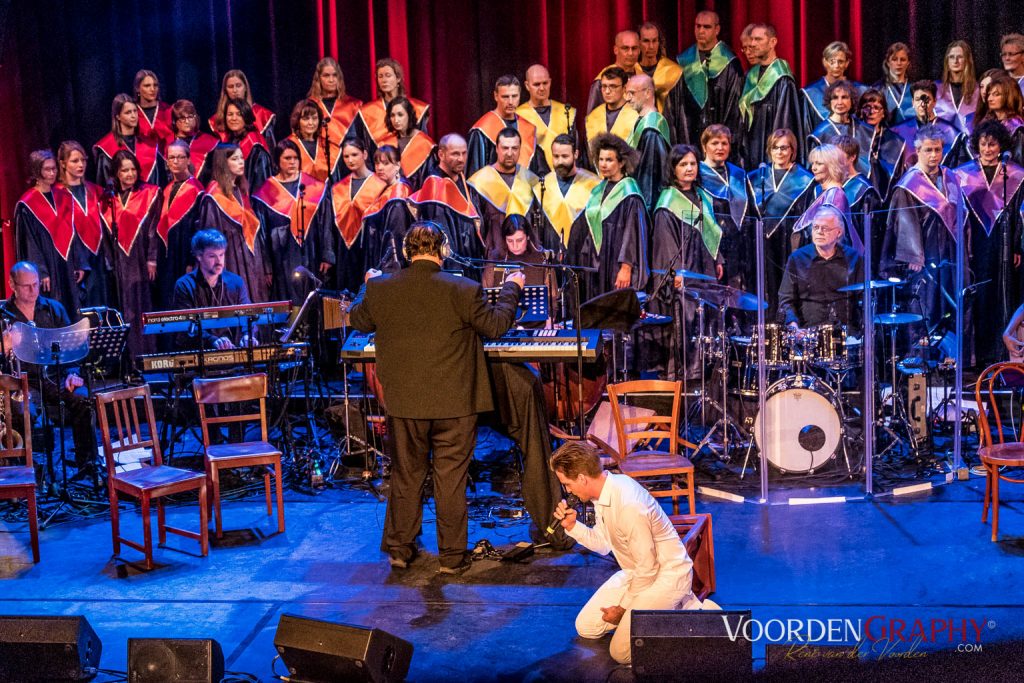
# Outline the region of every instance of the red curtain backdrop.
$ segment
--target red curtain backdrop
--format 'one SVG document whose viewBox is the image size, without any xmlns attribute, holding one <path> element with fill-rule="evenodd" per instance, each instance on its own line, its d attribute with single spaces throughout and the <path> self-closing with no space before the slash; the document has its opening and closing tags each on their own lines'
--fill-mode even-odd
<svg viewBox="0 0 1024 683">
<path fill-rule="evenodd" d="M 493 82 L 504 73 L 522 74 L 532 62 L 546 63 L 553 76 L 553 96 L 580 106 L 597 71 L 612 62 L 611 44 L 615 33 L 650 19 L 663 27 L 671 57 L 692 43 L 693 20 L 698 10 L 713 9 L 722 16 L 722 38 L 737 49 L 739 33 L 748 22 L 772 22 L 779 34 L 778 53 L 790 62 L 801 85 L 821 75 L 820 52 L 835 38 L 848 41 L 856 54 L 850 76 L 867 83 L 877 81 L 886 45 L 897 40 L 910 43 L 917 78 L 938 75 L 945 44 L 960 37 L 974 44 L 978 72 L 998 64 L 998 34 L 1024 30 L 1019 0 L 677 0 L 520 0 L 514 3 L 483 0 L 165 0 L 159 3 L 128 0 L 76 0 L 71 12 L 49 3 L 19 3 L 0 28 L 0 141 L 0 219 L 9 218 L 25 184 L 28 152 L 41 147 L 55 149 L 62 139 L 77 139 L 88 148 L 110 129 L 109 104 L 115 93 L 130 90 L 135 70 L 146 67 L 160 74 L 163 100 L 192 99 L 204 117 L 213 111 L 222 72 L 235 67 L 247 72 L 256 100 L 278 112 L 278 136 L 286 134 L 288 113 L 309 87 L 314 64 L 324 55 L 336 56 L 343 68 L 348 92 L 363 99 L 374 97 L 373 63 L 387 55 L 406 65 L 409 93 L 432 103 L 432 135 L 466 130 L 492 103 Z M 11 230 L 3 230 L 4 270 L 12 261 Z"/>
</svg>

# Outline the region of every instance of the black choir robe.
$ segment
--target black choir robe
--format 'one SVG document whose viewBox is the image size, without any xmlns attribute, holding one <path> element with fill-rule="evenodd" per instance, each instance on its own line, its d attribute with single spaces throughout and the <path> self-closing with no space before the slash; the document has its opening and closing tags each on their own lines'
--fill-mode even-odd
<svg viewBox="0 0 1024 683">
<path fill-rule="evenodd" d="M 433 221 L 439 224 L 447 236 L 453 253 L 466 258 L 481 258 L 485 255 L 482 234 L 482 220 L 470 197 L 470 192 L 464 176 L 453 179 L 446 175 L 439 166 L 434 172 L 427 176 L 421 188 L 409 197 L 409 203 L 415 219 Z M 459 269 L 464 267 L 450 260 L 445 262 L 445 268 Z M 469 277 L 480 278 L 480 271 L 475 269 L 465 272 Z"/>
<path fill-rule="evenodd" d="M 683 269 L 717 278 L 716 266 L 720 261 L 720 244 L 723 232 L 714 215 L 713 199 L 709 193 L 697 186 L 689 195 L 673 187 L 667 187 L 662 192 L 654 210 L 650 260 L 652 269 L 666 272 L 652 273 L 648 286 L 651 297 L 648 307 L 652 312 L 672 316 L 673 324 L 653 328 L 649 336 L 648 360 L 661 377 L 676 379 L 682 377 L 683 344 L 686 345 L 686 376 L 695 376 L 699 368 L 696 346 L 691 339 L 696 307 L 694 300 L 681 301 L 673 286 L 673 278 L 666 271 Z"/>
<path fill-rule="evenodd" d="M 155 238 L 149 241 L 149 260 L 157 263 L 157 272 L 155 306 L 164 310 L 172 310 L 174 286 L 177 281 L 194 262 L 191 246 L 192 237 L 199 228 L 199 217 L 204 187 L 194 176 L 182 181 L 173 181 L 163 188 L 159 198 L 160 214 L 155 233 Z"/>
<path fill-rule="evenodd" d="M 770 165 L 747 173 L 747 185 L 750 196 L 750 225 L 747 231 L 748 239 L 755 249 L 756 229 L 756 219 L 762 219 L 765 238 L 764 244 L 766 297 L 769 307 L 766 320 L 775 320 L 778 303 L 778 293 L 786 263 L 794 248 L 793 226 L 806 209 L 812 197 L 813 174 L 795 162 L 789 169 L 777 171 Z"/>
<path fill-rule="evenodd" d="M 333 237 L 329 205 L 325 200 L 327 189 L 324 183 L 309 175 L 301 174 L 299 179 L 284 184 L 274 175 L 252 196 L 253 210 L 260 222 L 260 230 L 267 238 L 272 277 L 271 297 L 276 301 L 290 300 L 295 305 L 301 304 L 307 294 L 315 288 L 315 283 L 307 276 L 295 276 L 296 267 L 302 266 L 319 278 L 320 263 L 324 261 L 324 241 Z"/>
<path fill-rule="evenodd" d="M 829 83 L 824 76 L 801 89 L 801 97 L 803 128 L 806 134 L 814 130 L 823 122 L 828 120 L 830 114 L 827 104 L 823 99 Z M 854 90 L 852 97 L 852 111 L 856 111 L 858 98 L 865 88 L 865 86 L 848 79 Z"/>
<path fill-rule="evenodd" d="M 399 270 L 407 264 L 402 248 L 403 242 L 412 220 L 407 201 L 412 192 L 410 185 L 402 179 L 388 187 L 366 210 L 363 216 L 364 264 L 364 271 L 373 268 L 386 272 L 393 272 Z"/>
<path fill-rule="evenodd" d="M 584 122 L 584 149 L 588 150 L 591 143 L 600 133 L 611 133 L 624 140 L 628 140 L 633 132 L 640 117 L 638 112 L 625 102 L 620 108 L 609 111 L 606 104 L 600 104 L 588 113 Z M 584 158 L 581 152 L 579 165 L 593 171 L 596 167 L 597 159 Z"/>
<path fill-rule="evenodd" d="M 171 110 L 171 105 L 164 102 L 158 102 L 155 106 L 147 108 L 138 105 L 138 136 L 147 138 L 163 152 L 169 142 L 173 141 L 175 136 L 173 130 Z"/>
<path fill-rule="evenodd" d="M 340 98 L 310 98 L 320 107 L 323 118 L 328 123 L 321 137 L 326 140 L 325 147 L 325 153 L 330 171 L 329 176 L 332 182 L 347 176 L 350 172 L 341 160 L 341 143 L 348 135 L 353 123 L 357 118 L 362 102 L 354 97 L 346 95 Z"/>
<path fill-rule="evenodd" d="M 519 132 L 521 141 L 519 164 L 537 174 L 540 162 L 536 158 L 544 156 L 537 153 L 537 134 L 534 125 L 518 114 L 513 120 L 504 120 L 493 110 L 486 113 L 474 123 L 468 138 L 468 156 L 465 172 L 470 177 L 483 167 L 495 163 L 497 159 L 497 135 L 506 127 L 514 128 Z"/>
<path fill-rule="evenodd" d="M 717 223 L 723 230 L 720 246 L 720 255 L 723 268 L 723 282 L 734 287 L 745 288 L 754 281 L 750 277 L 754 253 L 748 239 L 744 236 L 743 229 L 748 211 L 748 195 L 745 175 L 742 169 L 728 162 L 722 169 L 715 169 L 701 161 L 699 171 L 699 185 L 711 195 Z"/>
<path fill-rule="evenodd" d="M 212 157 L 210 153 L 219 143 L 219 139 L 211 134 L 200 133 L 190 138 L 182 138 L 189 146 L 189 153 L 193 175 L 204 188 L 212 178 Z"/>
<path fill-rule="evenodd" d="M 875 83 L 872 87 L 883 93 L 886 100 L 888 115 L 888 125 L 892 126 L 917 117 L 912 102 L 912 96 L 909 82 L 899 83 L 889 83 L 883 80 Z"/>
<path fill-rule="evenodd" d="M 245 176 L 248 183 L 250 195 L 254 193 L 273 175 L 272 161 L 267 141 L 258 132 L 250 131 L 242 139 L 232 141 L 239 146 L 245 159 Z"/>
<path fill-rule="evenodd" d="M 567 134 L 579 141 L 575 125 L 577 112 L 571 105 L 554 100 L 550 100 L 548 106 L 536 108 L 528 102 L 521 104 L 516 111 L 517 115 L 531 123 L 535 127 L 538 152 L 538 158 L 535 166 L 537 175 L 542 177 L 552 170 L 553 166 L 551 146 L 555 138 L 561 134 Z"/>
<path fill-rule="evenodd" d="M 935 127 L 942 133 L 943 141 L 943 156 L 942 165 L 953 168 L 970 160 L 968 139 L 950 122 L 936 118 L 928 124 Z M 892 132 L 901 137 L 905 142 L 903 164 L 908 169 L 916 163 L 917 157 L 914 144 L 916 135 L 922 124 L 915 116 L 891 128 Z"/>
<path fill-rule="evenodd" d="M 103 191 L 101 187 L 84 180 L 80 185 L 66 186 L 73 198 L 73 220 L 75 231 L 75 238 L 82 246 L 81 253 L 84 260 L 77 264 L 80 269 L 86 271 L 85 280 L 79 285 L 80 307 L 106 306 L 110 302 L 109 293 L 109 279 L 110 275 L 108 253 L 109 249 L 105 237 L 107 231 L 101 205 L 103 198 Z"/>
<path fill-rule="evenodd" d="M 373 155 L 378 146 L 385 144 L 385 139 L 393 135 L 387 126 L 386 116 L 387 105 L 382 97 L 362 103 L 347 135 L 358 138 L 365 144 L 368 151 L 368 163 L 372 167 Z M 426 102 L 407 96 L 414 109 L 415 120 L 413 124 L 417 130 L 426 131 L 430 113 L 430 105 Z"/>
<path fill-rule="evenodd" d="M 109 133 L 93 146 L 96 183 L 102 187 L 108 187 L 108 181 L 112 181 L 116 174 L 111 167 L 113 158 L 118 151 L 125 149 L 132 152 L 139 162 L 141 169 L 141 176 L 140 181 L 152 184 L 163 185 L 166 181 L 166 165 L 156 144 L 149 139 L 139 136 L 129 136 L 118 142 L 113 133 Z"/>
<path fill-rule="evenodd" d="M 1018 116 L 1015 116 L 1001 122 L 1010 134 L 1012 143 L 1010 148 L 1011 158 L 1016 164 L 1024 165 L 1024 119 Z"/>
<path fill-rule="evenodd" d="M 849 208 L 850 223 L 857 236 L 863 248 L 866 244 L 865 226 L 867 221 L 866 216 L 870 215 L 870 219 L 872 227 L 872 266 L 874 270 L 878 268 L 885 231 L 885 215 L 879 211 L 883 205 L 882 199 L 868 178 L 859 173 L 849 178 L 844 184 L 843 189 Z M 848 244 L 854 244 L 854 240 L 849 240 Z"/>
<path fill-rule="evenodd" d="M 775 129 L 788 128 L 796 135 L 799 160 L 805 160 L 806 150 L 798 89 L 791 70 L 785 60 L 778 58 L 759 73 L 760 66 L 755 66 L 748 72 L 738 106 L 742 116 L 742 129 L 738 137 L 742 143 L 742 157 L 745 168 L 757 168 L 761 163 L 770 161 L 766 149 L 768 138 Z"/>
<path fill-rule="evenodd" d="M 660 192 L 670 172 L 669 165 L 669 157 L 671 149 L 671 137 L 668 120 L 655 110 L 642 116 L 637 122 L 627 141 L 630 146 L 636 149 L 640 157 L 638 164 L 631 176 L 636 179 L 646 203 L 651 209 L 657 203 Z"/>
<path fill-rule="evenodd" d="M 597 273 L 585 273 L 580 282 L 584 286 L 583 301 L 611 291 L 622 263 L 631 265 L 630 287 L 639 290 L 646 285 L 649 274 L 647 255 L 650 219 L 638 185 L 632 178 L 627 177 L 617 182 L 602 181 L 593 190 L 584 210 L 571 228 L 567 257 L 570 264 L 598 268 Z"/>
<path fill-rule="evenodd" d="M 470 191 L 470 196 L 481 218 L 481 235 L 486 253 L 504 247 L 504 239 L 501 230 L 505 218 L 511 215 L 529 216 L 534 199 L 534 188 L 539 182 L 538 177 L 522 166 L 517 166 L 510 179 L 503 175 L 491 164 L 474 173 L 467 181 Z"/>
<path fill-rule="evenodd" d="M 668 125 L 670 145 L 690 138 L 700 133 L 688 129 L 688 121 L 686 115 L 687 92 L 688 88 L 683 70 L 676 60 L 663 56 L 653 66 L 637 65 L 641 71 L 651 77 L 654 83 L 657 110 L 665 119 Z"/>
<path fill-rule="evenodd" d="M 332 223 L 331 238 L 325 240 L 325 246 L 330 245 L 331 251 L 325 255 L 325 261 L 335 266 L 336 289 L 357 292 L 364 281 L 366 257 L 365 235 L 363 231 L 363 218 L 366 211 L 389 187 L 373 173 L 363 179 L 350 174 L 332 186 L 330 194 Z"/>
<path fill-rule="evenodd" d="M 60 186 L 55 186 L 47 194 L 33 187 L 23 194 L 16 204 L 14 218 L 17 246 L 18 259 L 32 262 L 38 268 L 40 281 L 49 277 L 50 289 L 40 293 L 60 302 L 75 320 L 80 306 L 79 290 L 75 277 L 75 270 L 85 270 L 81 243 L 76 241 L 73 221 L 74 213 L 74 201 L 69 191 Z"/>
<path fill-rule="evenodd" d="M 252 302 L 270 301 L 268 281 L 271 271 L 267 248 L 266 237 L 260 229 L 259 220 L 254 211 L 248 194 L 236 189 L 229 198 L 222 193 L 217 182 L 213 181 L 206 187 L 206 194 L 201 201 L 200 224 L 202 228 L 213 228 L 219 230 L 227 240 L 225 260 L 225 269 L 238 275 L 244 280 Z"/>
<path fill-rule="evenodd" d="M 955 173 L 963 193 L 970 223 L 970 262 L 973 279 L 978 285 L 974 298 L 984 305 L 974 306 L 974 346 L 977 367 L 983 367 L 1007 358 L 1001 335 L 1020 300 L 1020 268 L 1013 265 L 1014 258 L 1022 255 L 1022 206 L 1024 199 L 1024 168 L 1013 162 L 1003 165 L 990 168 L 991 180 L 979 162 L 972 161 L 956 169 Z"/>
<path fill-rule="evenodd" d="M 880 267 L 882 275 L 899 275 L 902 266 L 913 265 L 922 267 L 920 272 L 905 271 L 908 284 L 902 288 L 910 297 L 908 310 L 923 315 L 924 325 L 911 325 L 912 334 L 921 333 L 925 324 L 930 329 L 940 322 L 944 314 L 953 312 L 942 291 L 955 298 L 955 264 L 957 253 L 957 216 L 961 193 L 955 173 L 950 168 L 940 167 L 939 174 L 941 189 L 916 166 L 909 169 L 896 185 L 892 195 L 886 233 L 883 243 Z"/>
<path fill-rule="evenodd" d="M 535 195 L 543 215 L 543 225 L 538 236 L 543 247 L 564 256 L 566 251 L 572 226 L 582 213 L 589 199 L 591 193 L 600 181 L 596 175 L 583 169 L 578 170 L 569 180 L 564 189 L 555 173 L 549 173 L 534 189 Z"/>
<path fill-rule="evenodd" d="M 744 76 L 740 62 L 730 48 L 720 41 L 712 49 L 706 61 L 702 61 L 696 45 L 692 46 L 678 56 L 677 61 L 682 67 L 687 87 L 687 96 L 684 103 L 685 129 L 686 138 L 677 130 L 676 142 L 698 145 L 701 132 L 709 125 L 718 124 L 727 126 L 737 139 L 741 129 L 739 101 L 743 88 Z M 734 150 L 738 151 L 740 145 L 735 145 Z"/>
<path fill-rule="evenodd" d="M 148 276 L 148 265 L 151 240 L 156 239 L 156 228 L 160 218 L 160 187 L 153 185 L 141 184 L 134 189 L 118 193 L 104 211 L 107 225 L 112 236 L 111 246 L 115 254 L 112 260 L 120 311 L 130 327 L 127 346 L 131 356 L 153 352 L 155 348 L 154 336 L 142 334 L 142 314 L 154 310 L 152 295 L 152 284 Z"/>
<path fill-rule="evenodd" d="M 857 169 L 863 173 L 862 165 L 866 157 L 868 177 L 882 201 L 887 200 L 895 183 L 903 174 L 906 144 L 905 140 L 886 126 L 873 127 L 866 123 L 862 122 L 855 130 L 855 137 L 859 143 L 861 159 Z"/>
<path fill-rule="evenodd" d="M 401 174 L 413 191 L 418 190 L 422 185 L 426 177 L 436 168 L 438 161 L 436 143 L 426 134 L 416 129 L 410 137 L 400 138 L 393 134 L 389 134 L 381 140 L 381 145 L 389 144 L 399 149 Z"/>
</svg>

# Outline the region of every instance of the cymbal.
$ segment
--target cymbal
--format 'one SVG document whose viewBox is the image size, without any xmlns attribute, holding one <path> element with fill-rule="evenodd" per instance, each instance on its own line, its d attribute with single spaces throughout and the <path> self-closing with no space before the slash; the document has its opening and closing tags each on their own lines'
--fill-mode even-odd
<svg viewBox="0 0 1024 683">
<path fill-rule="evenodd" d="M 884 325 L 900 325 L 914 323 L 924 319 L 920 314 L 895 312 L 896 313 L 875 314 L 874 321 L 875 324 Z"/>
<path fill-rule="evenodd" d="M 901 286 L 907 283 L 901 280 L 887 280 L 874 280 L 852 284 L 838 288 L 836 291 L 841 292 L 852 292 L 864 290 L 866 284 L 871 289 L 880 289 Z"/>
<path fill-rule="evenodd" d="M 730 286 L 716 283 L 704 282 L 697 282 L 690 288 L 697 291 L 698 298 L 719 308 L 724 307 L 747 311 L 757 311 L 759 306 L 759 301 L 756 296 Z M 767 302 L 760 302 L 761 308 L 767 308 Z"/>
<path fill-rule="evenodd" d="M 716 278 L 712 276 L 682 269 L 676 269 L 673 273 L 677 276 L 693 280 L 714 282 Z M 655 274 L 664 275 L 671 271 L 655 269 L 651 269 L 651 272 Z"/>
</svg>

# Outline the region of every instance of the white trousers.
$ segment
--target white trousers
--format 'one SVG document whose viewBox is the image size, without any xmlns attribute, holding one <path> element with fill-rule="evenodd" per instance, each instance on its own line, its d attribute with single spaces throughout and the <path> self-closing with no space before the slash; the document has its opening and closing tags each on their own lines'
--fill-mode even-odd
<svg viewBox="0 0 1024 683">
<path fill-rule="evenodd" d="M 628 571 L 620 570 L 610 577 L 594 594 L 577 615 L 575 624 L 578 635 L 588 639 L 599 639 L 610 631 L 614 631 L 609 650 L 612 658 L 623 665 L 631 662 L 630 626 L 632 610 L 701 609 L 701 603 L 691 592 L 692 574 L 667 573 L 659 576 L 651 586 L 637 595 L 625 612 L 617 626 L 604 621 L 601 609 L 619 605 L 625 595 L 630 578 Z"/>
</svg>

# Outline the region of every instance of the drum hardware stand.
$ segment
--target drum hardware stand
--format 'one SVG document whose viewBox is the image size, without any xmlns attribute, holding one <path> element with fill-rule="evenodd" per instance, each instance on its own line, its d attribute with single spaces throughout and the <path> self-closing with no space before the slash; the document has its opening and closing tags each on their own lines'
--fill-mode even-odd
<svg viewBox="0 0 1024 683">
<path fill-rule="evenodd" d="M 898 388 L 897 381 L 896 325 L 890 325 L 889 339 L 890 343 L 890 369 L 892 412 L 891 423 L 902 424 L 906 431 L 906 444 L 915 460 L 919 459 L 920 455 L 917 442 L 909 428 L 910 420 L 903 397 Z M 893 440 L 884 449 L 877 453 L 875 457 L 881 457 L 905 440 L 886 424 L 883 415 L 878 415 L 875 424 L 881 427 Z M 881 407 L 884 411 L 884 403 Z"/>
<path fill-rule="evenodd" d="M 721 410 L 722 416 L 710 429 L 694 450 L 696 454 L 704 447 L 710 445 L 712 437 L 721 427 L 722 441 L 722 452 L 720 456 L 724 462 L 729 462 L 729 432 L 730 424 L 727 407 L 728 395 L 728 355 L 726 329 L 726 314 L 727 306 L 723 305 L 719 307 L 721 328 L 717 337 L 721 354 L 717 366 L 722 375 L 721 381 L 722 391 L 722 406 L 714 406 Z M 702 400 L 702 412 L 703 410 L 703 401 L 708 399 L 705 396 Z"/>
</svg>

